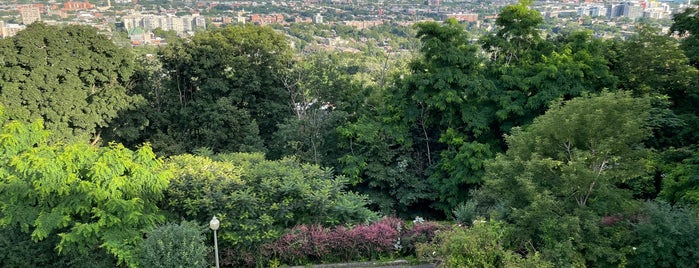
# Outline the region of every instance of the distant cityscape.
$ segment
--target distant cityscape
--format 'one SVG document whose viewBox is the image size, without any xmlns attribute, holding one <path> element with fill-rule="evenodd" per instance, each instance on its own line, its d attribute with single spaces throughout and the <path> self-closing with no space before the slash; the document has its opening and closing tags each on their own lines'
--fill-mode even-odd
<svg viewBox="0 0 699 268">
<path fill-rule="evenodd" d="M 237 23 L 251 23 L 259 25 L 305 23 L 328 24 L 343 24 L 361 28 L 387 23 L 410 24 L 421 21 L 454 18 L 461 22 L 491 29 L 500 8 L 515 1 L 479 1 L 475 0 L 459 1 L 437 0 L 418 1 L 396 0 L 392 1 L 344 0 L 251 1 L 130 0 L 64 1 L 56 0 L 40 1 L 11 0 L 0 3 L 0 37 L 11 37 L 32 23 L 39 21 L 50 25 L 67 24 L 79 24 L 90 25 L 105 33 L 125 32 L 132 45 L 159 44 L 163 41 L 153 35 L 153 30 L 173 31 L 180 37 L 192 36 L 197 30 Z M 577 22 L 581 24 L 586 19 L 598 24 L 605 24 L 626 29 L 639 19 L 666 21 L 672 18 L 672 14 L 680 11 L 693 4 L 688 1 L 666 1 L 642 0 L 637 1 L 536 1 L 531 7 L 541 12 L 545 19 Z"/>
</svg>

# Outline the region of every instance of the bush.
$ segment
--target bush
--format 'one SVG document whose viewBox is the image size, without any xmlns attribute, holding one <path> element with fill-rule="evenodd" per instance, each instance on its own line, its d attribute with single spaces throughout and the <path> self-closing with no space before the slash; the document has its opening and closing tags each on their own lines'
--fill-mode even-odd
<svg viewBox="0 0 699 268">
<path fill-rule="evenodd" d="M 314 263 L 343 262 L 361 260 L 372 260 L 391 255 L 397 250 L 395 245 L 399 237 L 399 227 L 402 223 L 398 218 L 385 218 L 369 225 L 359 225 L 350 229 L 342 226 L 334 228 L 325 228 L 319 225 L 300 225 L 295 227 L 275 241 L 264 246 L 262 254 L 269 260 L 285 264 L 300 265 Z"/>
<path fill-rule="evenodd" d="M 405 256 L 414 255 L 416 248 L 418 244 L 430 243 L 434 238 L 437 232 L 450 230 L 450 226 L 443 225 L 436 222 L 425 222 L 423 223 L 414 223 L 411 227 L 406 229 L 401 235 L 400 243 L 400 247 L 401 255 Z"/>
<path fill-rule="evenodd" d="M 477 203 L 472 200 L 467 201 L 467 202 L 459 204 L 452 212 L 455 221 L 467 225 L 471 225 L 473 221 L 477 217 L 476 208 Z"/>
<path fill-rule="evenodd" d="M 505 245 L 506 238 L 510 229 L 505 223 L 494 221 L 482 222 L 478 222 L 469 228 L 460 227 L 445 231 L 438 232 L 434 240 L 430 243 L 417 244 L 417 256 L 424 260 L 431 260 L 439 262 L 445 267 L 554 267 L 551 264 L 541 259 L 539 255 L 535 253 L 525 258 L 518 254 L 509 250 Z"/>
<path fill-rule="evenodd" d="M 317 224 L 326 225 L 363 223 L 377 218 L 376 214 L 365 207 L 367 201 L 366 197 L 344 190 L 348 181 L 343 177 L 334 175 L 332 170 L 309 164 L 303 164 L 291 158 L 274 161 L 266 160 L 263 154 L 236 153 L 216 156 L 215 159 L 205 157 L 186 155 L 172 157 L 168 163 L 176 173 L 166 192 L 166 203 L 161 206 L 169 211 L 174 219 L 182 218 L 206 223 L 213 215 L 217 215 L 221 222 L 219 241 L 222 263 L 236 267 L 257 265 L 264 261 L 258 253 L 261 245 L 276 240 L 288 229 L 300 224 L 311 225 Z"/>
<path fill-rule="evenodd" d="M 640 221 L 634 226 L 633 230 L 637 239 L 631 251 L 634 256 L 630 260 L 630 267 L 699 267 L 699 217 L 696 210 L 678 207 L 673 207 L 666 203 L 658 202 L 645 202 L 645 214 L 640 217 Z"/>
<path fill-rule="evenodd" d="M 160 267 L 167 268 L 190 268 L 207 267 L 208 263 L 206 257 L 210 250 L 205 244 L 205 238 L 202 234 L 206 227 L 199 226 L 193 222 L 184 221 L 180 224 L 176 224 L 172 223 L 161 226 L 148 233 L 147 238 L 140 245 L 140 266 L 154 268 Z"/>
</svg>

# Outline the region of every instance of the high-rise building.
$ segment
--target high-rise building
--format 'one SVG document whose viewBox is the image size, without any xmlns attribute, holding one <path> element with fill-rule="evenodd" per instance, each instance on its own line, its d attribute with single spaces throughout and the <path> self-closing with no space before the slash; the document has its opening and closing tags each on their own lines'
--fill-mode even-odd
<svg viewBox="0 0 699 268">
<path fill-rule="evenodd" d="M 19 10 L 22 20 L 23 25 L 28 25 L 36 21 L 41 21 L 41 12 L 39 8 L 37 7 L 28 6 L 24 7 L 20 7 Z"/>
</svg>

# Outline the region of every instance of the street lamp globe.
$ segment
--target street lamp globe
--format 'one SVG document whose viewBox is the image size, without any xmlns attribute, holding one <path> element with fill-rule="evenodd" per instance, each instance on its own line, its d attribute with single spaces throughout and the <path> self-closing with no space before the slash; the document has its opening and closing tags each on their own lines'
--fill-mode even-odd
<svg viewBox="0 0 699 268">
<path fill-rule="evenodd" d="M 212 216 L 214 217 L 212 218 L 209 225 L 211 229 L 215 231 L 219 229 L 220 225 L 220 223 L 216 216 Z"/>
</svg>

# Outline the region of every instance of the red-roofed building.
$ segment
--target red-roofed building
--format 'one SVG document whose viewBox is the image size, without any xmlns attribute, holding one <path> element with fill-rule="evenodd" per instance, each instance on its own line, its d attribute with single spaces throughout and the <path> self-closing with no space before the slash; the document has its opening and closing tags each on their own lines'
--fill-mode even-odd
<svg viewBox="0 0 699 268">
<path fill-rule="evenodd" d="M 61 10 L 65 12 L 69 12 L 81 10 L 93 9 L 94 5 L 88 2 L 77 2 L 69 1 L 64 4 L 62 9 Z"/>
<path fill-rule="evenodd" d="M 252 14 L 250 18 L 250 22 L 255 23 L 253 24 L 265 25 L 277 23 L 283 24 L 284 22 L 284 17 L 280 14 L 268 15 Z"/>
</svg>

